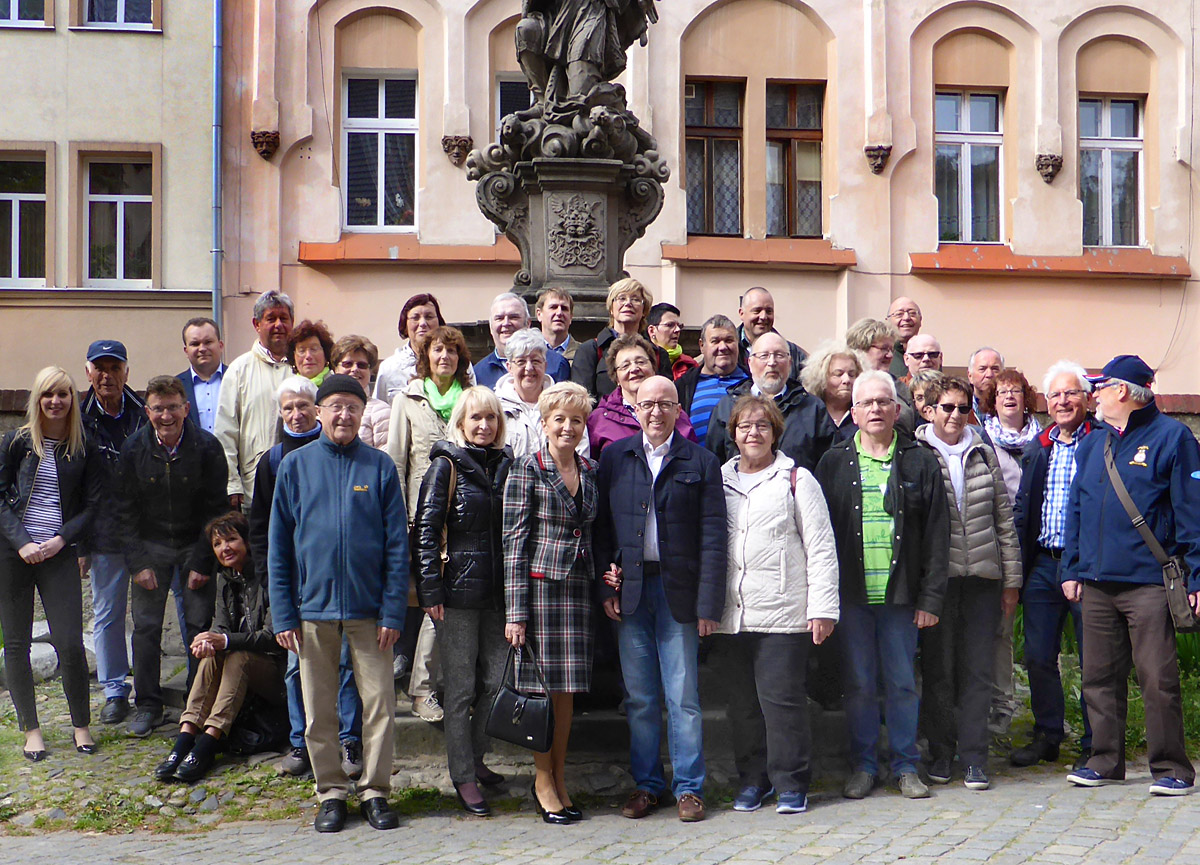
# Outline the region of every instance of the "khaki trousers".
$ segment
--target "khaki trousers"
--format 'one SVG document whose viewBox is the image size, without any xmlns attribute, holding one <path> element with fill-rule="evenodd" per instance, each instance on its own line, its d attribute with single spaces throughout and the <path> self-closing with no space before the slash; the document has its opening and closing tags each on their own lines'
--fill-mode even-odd
<svg viewBox="0 0 1200 865">
<path fill-rule="evenodd" d="M 276 704 L 283 704 L 283 687 L 282 666 L 277 659 L 257 652 L 243 651 L 221 651 L 214 656 L 201 659 L 180 722 L 193 724 L 203 730 L 211 726 L 227 736 L 242 706 L 247 692 L 251 691 Z"/>
<path fill-rule="evenodd" d="M 377 625 L 374 619 L 334 621 L 302 621 L 299 666 L 305 712 L 307 719 L 305 738 L 311 761 L 319 801 L 348 798 L 351 781 L 342 769 L 337 706 L 339 683 L 339 661 L 344 633 L 348 641 L 352 665 L 363 706 L 362 733 L 363 771 L 356 787 L 360 801 L 389 794 L 393 758 L 395 695 L 392 674 L 392 652 L 378 649 Z"/>
</svg>

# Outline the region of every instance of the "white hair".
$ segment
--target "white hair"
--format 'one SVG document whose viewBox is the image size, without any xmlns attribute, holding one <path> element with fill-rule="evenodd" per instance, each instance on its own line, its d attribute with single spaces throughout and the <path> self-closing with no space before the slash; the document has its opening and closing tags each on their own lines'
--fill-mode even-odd
<svg viewBox="0 0 1200 865">
<path fill-rule="evenodd" d="M 276 390 L 275 395 L 276 403 L 281 402 L 284 394 L 293 394 L 307 397 L 315 403 L 317 394 L 317 387 L 312 381 L 305 377 L 297 374 L 283 380 Z"/>
<path fill-rule="evenodd" d="M 545 356 L 548 346 L 547 342 L 541 331 L 533 328 L 523 328 L 513 333 L 506 342 L 504 352 L 505 358 L 510 361 L 532 354 L 539 353 Z"/>
<path fill-rule="evenodd" d="M 1086 393 L 1090 393 L 1093 388 L 1091 383 L 1086 376 L 1086 370 L 1076 362 L 1064 359 L 1053 364 L 1047 371 L 1043 379 L 1042 394 L 1049 394 L 1053 380 L 1063 374 L 1070 374 L 1076 377 L 1079 383 L 1079 387 Z"/>
<path fill-rule="evenodd" d="M 1114 378 L 1109 379 L 1111 382 L 1124 385 L 1128 390 L 1130 400 L 1145 405 L 1154 402 L 1155 398 L 1153 392 L 1149 387 L 1135 384 L 1122 379 Z"/>
<path fill-rule="evenodd" d="M 868 370 L 861 373 L 854 381 L 852 392 L 852 401 L 857 403 L 860 392 L 864 385 L 873 382 L 881 382 L 886 384 L 892 399 L 897 400 L 897 394 L 895 381 L 891 374 L 882 370 Z"/>
<path fill-rule="evenodd" d="M 496 305 L 502 302 L 514 300 L 520 303 L 527 324 L 531 319 L 530 311 L 526 300 L 513 292 L 506 292 L 498 295 L 491 302 L 490 310 L 495 308 Z"/>
<path fill-rule="evenodd" d="M 972 367 L 977 356 L 983 352 L 990 351 L 996 354 L 1000 360 L 1001 369 L 1006 366 L 1005 360 L 1003 354 L 994 348 L 987 346 L 981 346 L 974 351 L 970 356 L 968 363 L 968 368 Z"/>
</svg>

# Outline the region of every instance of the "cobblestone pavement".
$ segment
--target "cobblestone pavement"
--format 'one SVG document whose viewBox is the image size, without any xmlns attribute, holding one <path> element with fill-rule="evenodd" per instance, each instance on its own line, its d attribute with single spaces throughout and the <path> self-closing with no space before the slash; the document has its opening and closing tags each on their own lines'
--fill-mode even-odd
<svg viewBox="0 0 1200 865">
<path fill-rule="evenodd" d="M 398 831 L 375 832 L 355 816 L 340 835 L 317 835 L 310 826 L 311 810 L 291 821 L 223 824 L 207 832 L 163 835 L 141 832 L 119 836 L 62 832 L 4 837 L 0 842 L 0 863 L 159 865 L 164 862 L 229 863 L 352 863 L 358 865 L 399 862 L 562 865 L 599 862 L 619 864 L 780 863 L 786 865 L 955 861 L 1005 863 L 1200 863 L 1200 799 L 1148 797 L 1149 775 L 1144 765 L 1133 768 L 1126 784 L 1082 791 L 1068 786 L 1059 767 L 1003 776 L 989 792 L 969 792 L 959 784 L 936 788 L 930 801 L 907 801 L 893 791 L 879 790 L 866 801 L 848 802 L 827 794 L 815 797 L 807 814 L 784 817 L 769 809 L 742 815 L 719 805 L 702 824 L 681 825 L 669 808 L 635 823 L 621 817 L 614 806 L 592 809 L 586 822 L 568 827 L 544 826 L 528 808 L 482 820 L 447 812 L 404 819 Z"/>
</svg>

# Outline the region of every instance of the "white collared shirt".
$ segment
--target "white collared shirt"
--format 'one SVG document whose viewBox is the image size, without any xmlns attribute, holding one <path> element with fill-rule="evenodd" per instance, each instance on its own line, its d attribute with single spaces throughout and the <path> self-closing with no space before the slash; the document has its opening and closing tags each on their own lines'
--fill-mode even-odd
<svg viewBox="0 0 1200 865">
<path fill-rule="evenodd" d="M 643 432 L 642 445 L 652 477 L 650 500 L 647 512 L 643 547 L 644 561 L 659 562 L 660 558 L 657 525 L 657 515 L 654 498 L 654 485 L 664 465 L 675 435 L 674 430 L 662 445 L 653 447 Z"/>
</svg>

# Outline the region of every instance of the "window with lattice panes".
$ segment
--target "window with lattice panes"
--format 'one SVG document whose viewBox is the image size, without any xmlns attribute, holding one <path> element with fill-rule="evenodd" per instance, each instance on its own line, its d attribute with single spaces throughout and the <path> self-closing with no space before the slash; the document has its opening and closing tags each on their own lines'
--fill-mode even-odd
<svg viewBox="0 0 1200 865">
<path fill-rule="evenodd" d="M 93 161 L 87 164 L 86 193 L 87 216 L 85 241 L 87 268 L 85 280 L 88 285 L 149 285 L 152 277 L 153 187 L 153 168 L 151 162 L 113 161 Z"/>
<path fill-rule="evenodd" d="M 766 89 L 766 174 L 767 236 L 818 237 L 822 235 L 822 200 L 821 169 L 824 84 L 768 83 Z"/>
<path fill-rule="evenodd" d="M 935 95 L 935 193 L 938 203 L 938 233 L 940 242 L 1000 242 L 1000 193 L 1002 130 L 1002 97 L 999 93 L 939 92 Z"/>
<path fill-rule="evenodd" d="M 15 285 L 45 285 L 46 268 L 46 164 L 44 159 L 38 161 L 12 160 L 0 161 L 0 284 Z"/>
<path fill-rule="evenodd" d="M 685 169 L 687 193 L 687 229 L 689 234 L 742 235 L 742 137 L 744 84 L 740 82 L 688 81 L 685 86 Z"/>
<path fill-rule="evenodd" d="M 410 77 L 371 76 L 352 74 L 344 80 L 342 136 L 343 187 L 345 202 L 345 228 L 359 231 L 401 231 L 415 229 L 415 176 L 417 117 L 417 81 Z"/>
<path fill-rule="evenodd" d="M 1093 246 L 1141 246 L 1141 177 L 1143 160 L 1142 107 L 1140 100 L 1123 98 L 1096 97 L 1079 99 L 1079 193 L 1083 208 L 1083 244 Z"/>
<path fill-rule="evenodd" d="M 528 109 L 533 103 L 533 94 L 528 85 L 527 81 L 520 75 L 501 77 L 498 81 L 497 100 L 497 129 L 501 120 L 505 117 L 516 112 Z"/>
</svg>

